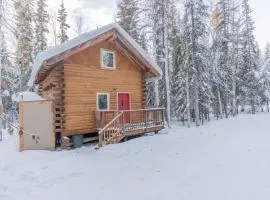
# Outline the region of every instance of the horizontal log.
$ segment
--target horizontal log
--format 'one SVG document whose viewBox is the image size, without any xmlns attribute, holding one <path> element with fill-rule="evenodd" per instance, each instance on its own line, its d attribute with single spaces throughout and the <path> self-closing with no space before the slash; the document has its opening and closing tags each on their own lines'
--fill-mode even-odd
<svg viewBox="0 0 270 200">
<path fill-rule="evenodd" d="M 62 136 L 65 136 L 78 135 L 84 134 L 95 133 L 97 132 L 97 130 L 92 128 L 93 129 L 83 129 L 79 130 L 75 129 L 65 130 L 62 131 Z"/>
<path fill-rule="evenodd" d="M 63 124 L 61 123 L 55 123 L 52 125 L 57 126 L 61 126 Z"/>
</svg>

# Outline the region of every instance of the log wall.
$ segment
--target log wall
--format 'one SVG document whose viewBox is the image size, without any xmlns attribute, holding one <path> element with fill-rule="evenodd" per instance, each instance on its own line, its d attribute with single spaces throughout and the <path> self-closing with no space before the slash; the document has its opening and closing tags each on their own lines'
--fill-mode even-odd
<svg viewBox="0 0 270 200">
<path fill-rule="evenodd" d="M 103 42 L 93 47 L 91 47 L 68 58 L 64 62 L 64 67 L 63 74 L 64 72 L 63 105 L 63 111 L 62 109 L 63 118 L 62 135 L 68 136 L 71 135 L 95 132 L 96 128 L 95 112 L 97 109 L 97 101 L 96 103 L 97 93 L 110 93 L 110 110 L 117 110 L 117 92 L 126 92 L 130 93 L 131 105 L 131 110 L 144 108 L 145 103 L 145 99 L 144 95 L 145 91 L 145 83 L 143 75 L 144 74 L 138 66 L 137 66 L 119 51 L 112 43 L 107 42 Z M 100 64 L 100 49 L 114 50 L 116 54 L 116 70 L 105 69 L 101 69 Z"/>
<path fill-rule="evenodd" d="M 38 90 L 40 95 L 44 98 L 48 100 L 52 100 L 53 101 L 54 121 L 54 132 L 57 133 L 61 133 L 62 127 L 62 113 L 63 107 L 62 109 L 63 103 L 62 105 L 63 85 L 63 63 L 60 63 L 53 68 L 53 69 L 43 81 L 39 84 L 39 88 Z"/>
</svg>

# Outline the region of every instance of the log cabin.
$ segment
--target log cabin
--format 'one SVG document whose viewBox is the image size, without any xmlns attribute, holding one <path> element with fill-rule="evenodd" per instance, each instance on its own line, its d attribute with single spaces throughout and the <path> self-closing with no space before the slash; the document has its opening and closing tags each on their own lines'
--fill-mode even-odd
<svg viewBox="0 0 270 200">
<path fill-rule="evenodd" d="M 133 39 L 126 31 L 117 24 L 110 24 L 101 28 L 79 36 L 47 51 L 40 53 L 35 60 L 29 86 L 35 85 L 38 89 L 38 93 L 44 98 L 53 101 L 55 134 L 68 137 L 73 136 L 89 134 L 97 134 L 99 143 L 101 145 L 112 143 L 117 143 L 123 140 L 127 137 L 150 132 L 158 132 L 164 128 L 164 109 L 158 108 L 146 109 L 146 85 L 148 81 L 153 81 L 161 76 L 162 72 L 158 66 L 152 59 Z"/>
</svg>

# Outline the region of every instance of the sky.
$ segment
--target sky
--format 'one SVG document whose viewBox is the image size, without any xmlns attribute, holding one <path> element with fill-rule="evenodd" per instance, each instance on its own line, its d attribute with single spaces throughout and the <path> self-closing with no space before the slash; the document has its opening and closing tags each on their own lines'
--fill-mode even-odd
<svg viewBox="0 0 270 200">
<path fill-rule="evenodd" d="M 255 35 L 258 42 L 261 48 L 263 48 L 265 47 L 267 42 L 270 42 L 270 24 L 269 22 L 270 18 L 270 14 L 269 10 L 270 6 L 270 0 L 250 0 L 251 7 L 253 11 L 253 17 L 255 24 L 254 23 L 255 29 Z"/>
<path fill-rule="evenodd" d="M 116 7 L 116 0 L 64 0 L 66 6 L 68 10 L 69 17 L 70 21 L 72 17 L 77 15 L 82 12 L 85 17 L 85 23 L 87 24 L 86 31 L 93 29 L 106 24 L 114 22 L 114 19 Z M 253 17 L 255 29 L 255 35 L 258 42 L 261 48 L 263 49 L 268 41 L 270 42 L 270 24 L 268 21 L 270 18 L 270 14 L 269 10 L 270 6 L 270 0 L 250 0 L 250 4 L 253 11 Z M 57 10 L 60 4 L 61 0 L 49 0 L 49 6 L 54 9 Z M 74 31 L 72 29 L 69 35 L 74 35 Z"/>
</svg>

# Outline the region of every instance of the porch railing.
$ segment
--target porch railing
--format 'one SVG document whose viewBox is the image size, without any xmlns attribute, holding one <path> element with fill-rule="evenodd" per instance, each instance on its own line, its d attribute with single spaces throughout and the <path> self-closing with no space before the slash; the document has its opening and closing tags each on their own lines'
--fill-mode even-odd
<svg viewBox="0 0 270 200">
<path fill-rule="evenodd" d="M 123 112 L 121 112 L 115 117 L 103 128 L 99 131 L 99 146 L 110 143 L 115 143 L 118 138 L 119 141 L 124 134 L 124 123 Z"/>
<path fill-rule="evenodd" d="M 96 121 L 97 129 L 99 130 L 103 128 L 104 127 L 116 117 L 119 113 L 120 112 L 115 110 L 112 110 L 108 111 L 97 111 L 96 114 Z"/>
<path fill-rule="evenodd" d="M 122 140 L 124 136 L 138 133 L 142 133 L 150 131 L 158 131 L 164 127 L 164 109 L 160 108 L 154 109 L 144 109 L 136 110 L 114 111 L 103 111 L 97 112 L 97 123 L 99 130 L 99 140 L 101 145 L 105 143 L 112 143 L 121 142 L 117 140 Z"/>
</svg>

